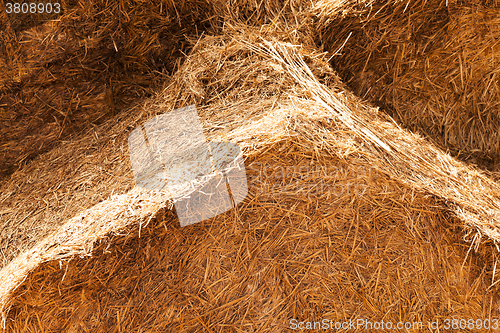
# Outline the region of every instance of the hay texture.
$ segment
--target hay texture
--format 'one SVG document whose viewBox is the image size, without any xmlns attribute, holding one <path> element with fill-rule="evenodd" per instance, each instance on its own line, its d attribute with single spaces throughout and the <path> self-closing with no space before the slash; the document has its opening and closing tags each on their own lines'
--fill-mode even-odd
<svg viewBox="0 0 500 333">
<path fill-rule="evenodd" d="M 321 2 L 316 5 L 315 12 L 320 22 L 318 27 L 321 41 L 332 52 L 342 46 L 342 55 L 332 59 L 332 65 L 356 94 L 380 106 L 403 126 L 428 137 L 445 150 L 449 150 L 455 156 L 476 163 L 491 170 L 499 170 L 500 162 L 500 88 L 498 74 L 500 62 L 500 50 L 498 40 L 500 32 L 500 8 L 493 2 L 463 4 L 456 1 L 433 1 L 373 2 L 368 6 L 353 6 L 343 11 L 337 9 L 342 5 L 329 2 Z"/>
<path fill-rule="evenodd" d="M 277 23 L 294 17 L 302 7 L 288 1 L 238 1 L 222 0 L 210 2 L 200 0 L 149 2 L 131 0 L 121 1 L 90 0 L 79 2 L 77 6 L 68 1 L 61 1 L 61 14 L 7 14 L 4 10 L 0 15 L 0 68 L 0 159 L 0 181 L 41 153 L 47 152 L 59 142 L 104 122 L 132 104 L 150 96 L 161 87 L 167 76 L 176 69 L 191 47 L 186 38 L 200 36 L 203 32 L 218 31 L 225 21 L 242 21 L 251 24 Z"/>
<path fill-rule="evenodd" d="M 207 2 L 192 0 L 176 4 L 170 1 L 154 4 L 141 1 L 85 1 L 76 6 L 60 1 L 62 11 L 58 16 L 28 15 L 37 18 L 37 23 L 23 20 L 27 14 L 7 14 L 2 11 L 2 23 L 0 57 L 0 157 L 0 177 L 7 177 L 15 170 L 41 153 L 47 152 L 59 142 L 104 122 L 135 102 L 152 95 L 188 51 L 185 35 L 195 35 L 211 26 L 208 20 L 213 11 Z"/>
<path fill-rule="evenodd" d="M 474 247 L 485 239 L 499 241 L 500 201 L 498 184 L 481 172 L 454 159 L 419 136 L 402 129 L 389 118 L 345 89 L 326 61 L 326 55 L 316 51 L 311 40 L 295 30 L 278 33 L 276 28 L 251 29 L 227 26 L 222 36 L 208 36 L 196 41 L 193 51 L 160 94 L 143 105 L 131 108 L 73 140 L 62 144 L 15 173 L 1 189 L 0 246 L 3 256 L 0 278 L 0 301 L 5 315 L 11 301 L 11 292 L 38 267 L 40 273 L 26 280 L 25 291 L 38 283 L 53 261 L 91 253 L 95 244 L 112 236 L 136 232 L 135 242 L 142 244 L 142 231 L 162 209 L 170 209 L 174 201 L 193 192 L 191 184 L 175 197 L 160 191 L 135 188 L 127 150 L 128 134 L 146 120 L 185 105 L 196 105 L 208 141 L 237 143 L 247 162 L 271 162 L 271 166 L 320 165 L 314 173 L 298 171 L 271 179 L 263 178 L 259 164 L 248 173 L 254 178 L 253 193 L 235 210 L 187 228 L 177 229 L 171 216 L 162 225 L 166 249 L 156 253 L 146 266 L 132 266 L 148 272 L 153 267 L 164 267 L 174 280 L 158 285 L 158 298 L 150 306 L 161 300 L 171 305 L 162 327 L 190 330 L 206 328 L 220 331 L 227 328 L 229 318 L 240 319 L 245 326 L 257 321 L 265 330 L 284 318 L 304 313 L 304 304 L 313 301 L 317 312 L 333 311 L 340 318 L 365 315 L 356 304 L 336 309 L 326 298 L 308 299 L 305 293 L 317 287 L 317 296 L 322 292 L 364 295 L 362 286 L 370 286 L 374 303 L 364 303 L 373 313 L 379 305 L 387 311 L 393 307 L 391 299 L 407 297 L 381 286 L 381 280 L 397 275 L 398 290 L 409 290 L 403 281 L 410 279 L 413 270 L 400 271 L 385 253 L 392 251 L 392 231 L 398 223 L 407 225 L 396 242 L 401 248 L 409 236 L 419 238 L 417 225 L 454 221 L 467 231 Z M 148 293 L 154 285 L 140 283 L 148 274 L 131 275 L 127 283 L 122 275 L 114 283 L 119 296 L 126 292 L 118 286 L 134 284 Z M 366 255 L 379 239 L 366 239 L 380 224 L 385 231 L 377 232 L 384 247 L 377 261 L 370 262 Z M 131 328 L 138 326 L 126 308 L 117 314 L 104 313 L 120 331 L 125 315 Z M 348 286 L 355 273 L 361 284 L 346 289 L 340 279 L 343 270 L 350 272 L 344 280 Z M 105 267 L 97 261 L 89 262 L 97 271 L 120 268 L 120 260 Z M 37 324 L 27 315 L 25 324 L 15 321 L 6 323 L 20 330 Z M 409 297 L 404 303 L 438 314 L 443 308 L 415 305 Z M 325 277 L 334 274 L 337 280 L 317 286 L 319 276 Z M 152 317 L 145 316 L 144 327 L 159 329 Z M 436 249 L 431 245 L 414 259 L 420 260 Z M 342 266 L 322 265 L 320 258 L 330 262 L 345 260 Z M 493 313 L 478 303 L 472 313 Z M 427 279 L 418 282 L 423 289 L 434 281 L 426 272 Z M 13 318 L 21 318 L 26 308 L 19 304 Z M 67 321 L 65 328 L 91 324 Z M 55 326 L 57 314 L 49 311 L 46 315 Z M 353 268 L 350 260 L 364 260 L 359 268 Z M 70 285 L 75 273 L 86 269 L 72 266 Z M 453 253 L 453 258 L 465 258 L 463 249 Z M 88 309 L 81 308 L 78 318 L 87 318 Z M 160 257 L 171 266 L 155 266 Z M 336 165 L 347 172 L 329 173 Z M 430 244 L 440 237 L 422 236 Z M 196 295 L 203 286 L 206 301 Z M 202 308 L 192 308 L 193 296 Z M 418 270 L 435 266 L 427 261 Z M 450 295 L 432 299 L 451 301 Z M 486 263 L 481 269 L 496 272 Z M 86 305 L 86 295 L 84 290 L 80 297 Z M 31 304 L 44 307 L 45 300 Z M 53 295 L 55 289 L 51 283 L 48 293 Z M 457 268 L 456 263 L 449 259 L 450 267 Z M 381 175 L 376 178 L 367 169 Z M 265 190 L 255 191 L 261 184 Z M 154 225 L 147 233 L 155 233 Z M 467 287 L 453 295 L 461 295 Z"/>
<path fill-rule="evenodd" d="M 69 332 L 133 332 L 290 332 L 292 320 L 346 322 L 360 320 L 403 322 L 423 322 L 425 326 L 401 331 L 428 332 L 427 320 L 450 318 L 498 318 L 498 267 L 494 267 L 495 248 L 482 246 L 477 253 L 469 252 L 470 245 L 463 241 L 462 222 L 450 214 L 436 199 L 422 191 L 416 191 L 371 170 L 352 153 L 341 158 L 304 141 L 301 137 L 290 137 L 267 147 L 267 151 L 246 161 L 250 197 L 236 209 L 202 223 L 180 228 L 174 211 L 159 211 L 149 224 L 126 235 L 119 235 L 95 248 L 91 258 L 76 258 L 68 262 L 51 261 L 36 268 L 15 292 L 7 323 L 8 332 L 64 331 Z M 364 331 L 360 328 L 345 331 L 354 332 Z"/>
</svg>

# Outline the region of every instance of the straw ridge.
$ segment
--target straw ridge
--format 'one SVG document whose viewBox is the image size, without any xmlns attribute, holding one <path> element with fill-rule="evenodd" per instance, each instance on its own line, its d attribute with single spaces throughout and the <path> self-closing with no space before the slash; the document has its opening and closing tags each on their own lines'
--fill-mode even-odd
<svg viewBox="0 0 500 333">
<path fill-rule="evenodd" d="M 152 96 L 179 65 L 188 53 L 191 45 L 185 38 L 200 35 L 204 32 L 218 31 L 222 25 L 221 16 L 230 21 L 244 21 L 250 24 L 263 24 L 283 15 L 283 1 L 239 1 L 235 7 L 235 1 L 223 0 L 212 2 L 193 0 L 179 2 L 167 1 L 156 3 L 132 0 L 114 1 L 88 0 L 75 5 L 68 1 L 59 1 L 62 14 L 22 14 L 10 15 L 3 11 L 0 17 L 0 40 L 2 45 L 0 51 L 0 154 L 2 161 L 0 165 L 0 181 L 40 154 L 48 151 L 62 141 L 114 117 L 117 113 L 138 101 Z"/>
<path fill-rule="evenodd" d="M 401 130 L 396 124 L 374 118 L 376 111 L 368 112 L 359 106 L 361 102 L 355 104 L 356 96 L 343 97 L 350 93 L 336 94 L 330 92 L 323 86 L 319 84 L 302 59 L 295 53 L 293 48 L 287 47 L 283 44 L 264 43 L 262 51 L 267 52 L 277 60 L 283 63 L 296 79 L 309 89 L 314 98 L 355 133 L 373 147 L 383 149 L 366 149 L 367 153 L 374 154 L 374 159 L 369 164 L 378 168 L 385 173 L 415 188 L 424 189 L 457 205 L 456 212 L 469 226 L 496 241 L 500 240 L 500 234 L 498 230 L 500 218 L 500 201 L 498 184 L 477 170 L 466 167 L 416 135 Z M 357 106 L 354 118 L 351 112 L 355 105 Z"/>
</svg>

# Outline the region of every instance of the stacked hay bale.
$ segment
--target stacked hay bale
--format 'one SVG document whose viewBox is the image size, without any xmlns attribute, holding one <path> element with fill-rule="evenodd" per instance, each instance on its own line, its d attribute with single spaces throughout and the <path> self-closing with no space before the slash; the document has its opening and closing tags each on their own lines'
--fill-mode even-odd
<svg viewBox="0 0 500 333">
<path fill-rule="evenodd" d="M 326 62 L 326 55 L 317 52 L 310 38 L 292 29 L 281 32 L 271 25 L 258 30 L 227 26 L 222 36 L 208 36 L 200 40 L 164 90 L 143 106 L 136 106 L 39 158 L 18 172 L 2 188 L 0 247 L 4 255 L 1 277 L 0 301 L 12 307 L 5 323 L 10 331 L 63 330 L 171 331 L 284 330 L 304 321 L 350 322 L 360 320 L 422 323 L 441 318 L 496 318 L 498 301 L 493 296 L 497 289 L 496 265 L 490 260 L 494 247 L 486 242 L 473 257 L 469 252 L 471 246 L 462 240 L 464 222 L 477 246 L 480 238 L 499 241 L 497 218 L 500 211 L 498 185 L 480 172 L 458 162 L 418 136 L 408 132 L 346 90 Z M 249 196 L 236 209 L 181 230 L 171 209 L 172 198 L 162 192 L 135 188 L 127 152 L 128 133 L 153 116 L 190 104 L 195 104 L 209 141 L 229 141 L 241 146 L 248 172 Z M 82 258 L 60 265 L 58 260 L 93 253 L 94 259 Z"/>
<path fill-rule="evenodd" d="M 311 146 L 306 147 L 300 138 L 291 138 L 269 148 L 268 152 L 247 161 L 251 196 L 236 210 L 192 226 L 179 229 L 177 217 L 172 211 L 161 212 L 149 225 L 124 236 L 118 236 L 94 249 L 92 258 L 76 258 L 68 263 L 53 261 L 36 268 L 13 296 L 14 301 L 7 322 L 8 332 L 64 331 L 75 332 L 84 331 L 189 332 L 200 331 L 223 332 L 240 330 L 286 332 L 306 321 L 356 322 L 362 320 L 374 322 L 409 322 L 408 331 L 427 331 L 429 320 L 473 318 L 498 318 L 497 284 L 489 289 L 493 272 L 497 273 L 491 262 L 492 248 L 482 247 L 478 253 L 468 254 L 469 245 L 463 241 L 460 222 L 443 209 L 438 201 L 424 193 L 400 185 L 384 176 L 377 177 L 358 165 L 352 155 L 341 160 Z M 365 327 L 361 325 L 349 331 L 362 331 Z M 283 167 L 289 176 L 278 175 Z"/>
<path fill-rule="evenodd" d="M 500 31 L 500 9 L 496 2 L 472 2 L 465 5 L 459 1 L 375 1 L 368 6 L 353 6 L 352 10 L 341 11 L 336 9 L 343 6 L 329 2 L 319 2 L 315 10 L 320 20 L 321 41 L 331 52 L 342 47 L 341 56 L 332 58 L 332 65 L 356 94 L 380 106 L 398 122 L 413 131 L 419 132 L 434 140 L 437 144 L 457 157 L 474 162 L 492 170 L 500 166 L 500 103 L 500 88 L 498 74 L 500 62 L 500 49 L 497 41 Z"/>
<path fill-rule="evenodd" d="M 26 162 L 54 147 L 57 142 L 109 119 L 125 107 L 151 95 L 174 69 L 178 60 L 187 52 L 185 35 L 193 35 L 206 29 L 210 22 L 205 20 L 210 17 L 211 8 L 206 2 L 195 0 L 176 5 L 172 2 L 154 4 L 141 1 L 84 1 L 76 5 L 60 1 L 61 11 L 58 15 L 11 13 L 2 12 L 2 23 L 0 58 L 0 121 L 2 125 L 0 129 L 0 177 L 6 177 Z M 31 16 L 31 23 L 22 19 Z"/>
<path fill-rule="evenodd" d="M 213 3 L 197 0 L 148 3 L 141 1 L 111 1 L 89 0 L 76 4 L 60 0 L 60 13 L 7 13 L 7 9 L 0 13 L 0 68 L 0 160 L 0 182 L 41 153 L 47 152 L 62 140 L 103 122 L 130 105 L 152 95 L 163 84 L 189 51 L 188 37 L 194 38 L 205 32 L 219 29 L 224 18 L 262 24 L 291 11 L 283 11 L 283 2 L 240 2 L 236 8 L 233 1 L 222 0 Z"/>
</svg>

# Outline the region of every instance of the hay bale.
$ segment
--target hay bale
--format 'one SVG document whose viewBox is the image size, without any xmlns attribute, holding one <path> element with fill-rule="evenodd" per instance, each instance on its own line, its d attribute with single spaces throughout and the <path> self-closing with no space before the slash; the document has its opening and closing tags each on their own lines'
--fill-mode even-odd
<svg viewBox="0 0 500 333">
<path fill-rule="evenodd" d="M 500 64 L 500 51 L 497 40 L 500 33 L 499 6 L 494 2 L 474 3 L 435 0 L 431 1 L 414 1 L 374 2 L 364 8 L 358 6 L 340 13 L 332 4 L 320 2 L 315 9 L 320 21 L 321 41 L 332 52 L 343 45 L 342 56 L 332 58 L 332 65 L 356 94 L 380 106 L 398 122 L 411 130 L 422 134 L 436 142 L 442 149 L 450 151 L 454 156 L 477 163 L 492 170 L 500 163 L 500 131 L 500 86 L 498 82 L 497 70 Z"/>
<path fill-rule="evenodd" d="M 186 38 L 198 38 L 203 32 L 218 31 L 225 21 L 239 21 L 261 25 L 272 21 L 274 24 L 297 17 L 304 6 L 301 1 L 243 1 L 221 0 L 210 2 L 201 0 L 173 1 L 154 3 L 133 0 L 116 1 L 87 0 L 74 4 L 61 1 L 62 12 L 58 15 L 8 14 L 3 11 L 0 15 L 0 25 L 5 27 L 0 33 L 0 99 L 0 155 L 3 162 L 0 166 L 0 181 L 40 154 L 48 151 L 58 143 L 95 125 L 101 124 L 132 104 L 150 96 L 159 89 L 189 51 L 190 45 Z"/>
<path fill-rule="evenodd" d="M 40 22 L 29 29 L 16 23 L 23 14 L 4 14 L 5 28 L 0 34 L 0 43 L 5 46 L 0 50 L 0 124 L 0 154 L 2 161 L 0 168 L 0 178 L 9 176 L 15 170 L 38 155 L 49 150 L 62 140 L 102 123 L 132 104 L 152 95 L 173 71 L 178 62 L 188 51 L 185 35 L 195 36 L 210 27 L 210 21 L 206 21 L 214 12 L 206 1 L 190 0 L 177 5 L 172 2 L 152 4 L 141 1 L 83 1 L 77 6 L 62 2 L 63 12 L 47 22 L 45 15 L 35 15 Z"/>
<path fill-rule="evenodd" d="M 259 214 L 266 212 L 276 225 L 283 224 L 272 238 L 275 251 L 287 243 L 286 260 L 295 260 L 291 293 L 303 277 L 298 263 L 316 260 L 340 225 L 355 244 L 359 241 L 359 218 L 385 213 L 385 220 L 391 214 L 402 214 L 397 223 L 413 224 L 419 214 L 439 215 L 438 211 L 454 211 L 471 235 L 476 247 L 483 236 L 496 241 L 500 240 L 498 226 L 500 207 L 498 185 L 482 173 L 455 160 L 420 137 L 399 128 L 393 121 L 346 90 L 327 63 L 325 54 L 318 53 L 310 39 L 295 31 L 278 32 L 273 29 L 250 29 L 227 26 L 223 36 L 208 36 L 196 42 L 192 52 L 163 91 L 143 106 L 136 106 L 71 141 L 64 143 L 13 174 L 0 193 L 0 210 L 8 212 L 0 216 L 0 245 L 4 258 L 0 272 L 0 303 L 4 310 L 10 301 L 9 295 L 32 271 L 45 262 L 91 254 L 93 247 L 99 240 L 136 230 L 139 236 L 144 228 L 161 209 L 170 208 L 174 198 L 161 192 L 135 188 L 127 152 L 128 133 L 150 118 L 185 105 L 196 104 L 208 140 L 231 142 L 240 146 L 247 161 L 272 162 L 293 165 L 303 162 L 329 167 L 343 162 L 353 166 L 350 171 L 375 170 L 383 176 L 374 180 L 365 175 L 353 178 L 353 184 L 366 184 L 372 196 L 361 199 L 365 208 L 347 207 L 347 202 L 354 203 L 358 194 L 353 193 L 334 200 L 327 190 L 314 193 L 319 182 L 331 187 L 342 180 L 340 176 L 320 174 L 292 175 L 292 186 L 271 196 L 264 194 L 257 206 Z M 266 222 L 251 209 L 256 193 L 236 210 L 225 215 L 237 214 L 233 220 L 219 217 L 179 231 L 217 228 L 216 238 L 204 236 L 212 245 L 228 242 L 228 231 L 245 224 L 257 252 L 264 251 L 267 239 L 262 233 L 267 227 Z M 241 268 L 227 284 L 213 291 L 212 303 L 227 305 L 209 315 L 222 313 L 238 302 L 251 302 L 247 292 L 254 289 Z M 180 275 L 183 281 L 190 269 L 189 254 L 197 256 L 194 264 L 207 257 L 207 252 L 195 252 L 195 240 L 199 238 L 194 231 L 189 243 L 172 254 L 168 262 L 189 269 Z M 289 308 L 279 316 L 275 314 L 288 299 L 278 296 L 255 310 L 267 309 L 259 319 L 269 325 L 295 310 Z M 332 230 L 311 248 L 299 242 L 295 250 L 291 246 L 308 230 Z M 181 306 L 170 310 L 176 317 L 185 312 L 190 298 L 167 298 Z M 197 324 L 204 318 L 192 315 L 181 327 Z M 386 209 L 370 211 L 366 205 L 382 205 L 382 200 L 387 204 Z M 225 261 L 222 266 L 233 265 L 228 256 L 222 259 L 217 251 L 212 258 Z M 228 244 L 238 253 L 244 248 L 234 240 Z M 317 283 L 309 274 L 304 292 Z M 218 273 L 210 277 L 214 283 L 226 275 Z M 257 274 L 261 268 L 255 268 L 259 287 L 265 279 Z M 387 274 L 391 276 L 398 270 L 392 265 Z M 273 288 L 263 288 L 260 293 L 276 292 Z M 400 199 L 397 211 L 392 193 Z M 185 288 L 197 287 L 187 279 Z M 274 285 L 284 283 L 275 276 Z M 365 272 L 356 271 L 359 276 L 364 276 L 372 267 Z M 254 258 L 247 246 L 247 258 Z M 280 181 L 268 180 L 273 187 Z M 185 196 L 194 191 L 186 187 Z M 286 234 L 291 228 L 293 232 L 289 239 Z M 271 259 L 278 252 L 265 255 Z M 345 209 L 346 216 L 336 215 Z M 432 211 L 421 207 L 435 206 Z M 437 201 L 429 201 L 428 193 Z M 355 253 L 356 244 L 348 252 Z M 215 221 L 227 221 L 217 226 Z M 373 227 L 367 222 L 366 231 Z M 374 294 L 380 287 L 375 283 Z M 301 294 L 292 293 L 298 300 Z"/>
<path fill-rule="evenodd" d="M 124 212 L 136 215 L 124 207 L 130 206 L 139 197 L 125 193 L 134 186 L 127 151 L 127 137 L 129 132 L 141 123 L 155 115 L 162 113 L 185 103 L 202 105 L 204 84 L 208 78 L 205 69 L 215 71 L 214 62 L 221 62 L 211 56 L 211 63 L 206 63 L 204 58 L 197 56 L 196 67 L 176 76 L 175 87 L 170 98 L 170 106 L 148 107 L 145 112 L 141 107 L 132 108 L 99 126 L 89 130 L 79 138 L 62 144 L 11 176 L 11 180 L 2 187 L 2 212 L 7 212 L 1 216 L 2 235 L 1 248 L 3 253 L 2 264 L 4 274 L 1 286 L 7 290 L 17 284 L 23 270 L 29 271 L 40 262 L 49 259 L 60 250 L 55 244 L 73 244 L 64 251 L 68 255 L 84 252 L 90 253 L 92 244 L 113 229 L 119 229 L 132 220 L 117 216 Z M 164 206 L 167 200 L 159 193 L 155 200 L 161 203 L 155 205 L 151 200 L 151 193 L 138 191 L 137 195 L 142 197 L 145 204 L 144 211 L 139 210 L 139 214 L 149 214 L 160 206 Z M 228 121 L 234 124 L 245 123 L 245 118 L 236 119 L 231 109 L 220 110 L 216 122 L 223 123 Z M 249 67 L 246 73 L 240 73 L 239 67 L 235 66 L 231 72 L 226 72 L 229 78 L 240 77 L 243 82 L 245 77 L 258 74 Z M 284 82 L 279 80 L 272 86 L 265 86 L 266 91 L 271 95 L 280 92 Z M 254 87 L 246 93 L 256 101 L 260 97 L 252 95 L 256 86 L 253 81 L 249 81 L 242 87 Z M 88 228 L 92 223 L 92 216 L 100 221 L 100 225 Z M 234 93 L 233 100 L 237 98 L 241 104 L 241 94 Z M 64 231 L 57 233 L 62 225 L 73 232 Z M 217 86 L 211 85 L 211 95 L 217 90 Z M 270 105 L 274 102 L 270 100 L 266 102 Z M 81 216 L 86 216 L 83 224 Z M 204 53 L 211 53 L 208 48 Z M 223 52 L 219 45 L 219 53 Z M 111 214 L 104 217 L 105 212 Z"/>
<path fill-rule="evenodd" d="M 461 221 L 447 212 L 437 198 L 420 191 L 416 191 L 372 170 L 353 153 L 341 158 L 304 141 L 301 136 L 294 136 L 267 147 L 267 151 L 246 160 L 250 197 L 236 209 L 201 223 L 180 229 L 174 211 L 162 211 L 138 234 L 137 228 L 126 236 L 118 236 L 96 247 L 91 258 L 76 258 L 68 263 L 53 261 L 42 265 L 33 271 L 13 296 L 13 304 L 6 323 L 9 332 L 34 331 L 107 332 L 111 331 L 164 332 L 290 331 L 292 319 L 312 322 L 324 319 L 340 322 L 362 319 L 374 322 L 423 322 L 425 332 L 428 320 L 440 318 L 498 318 L 498 285 L 488 288 L 498 277 L 499 272 L 491 259 L 496 250 L 487 246 L 481 247 L 478 253 L 468 253 L 469 246 L 462 238 Z"/>
</svg>

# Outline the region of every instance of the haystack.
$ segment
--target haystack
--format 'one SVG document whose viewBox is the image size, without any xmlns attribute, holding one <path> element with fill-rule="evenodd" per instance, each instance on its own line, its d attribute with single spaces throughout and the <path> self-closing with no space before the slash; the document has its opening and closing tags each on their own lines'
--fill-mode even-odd
<svg viewBox="0 0 500 333">
<path fill-rule="evenodd" d="M 340 322 L 359 319 L 375 321 L 414 322 L 461 316 L 495 318 L 497 301 L 492 295 L 497 285 L 496 265 L 487 257 L 494 248 L 486 243 L 473 258 L 468 252 L 482 240 L 499 241 L 500 194 L 498 184 L 478 170 L 457 161 L 421 137 L 399 127 L 391 119 L 346 90 L 326 61 L 326 55 L 316 51 L 311 40 L 294 30 L 279 33 L 275 27 L 266 26 L 258 30 L 227 26 L 222 36 L 208 36 L 196 42 L 192 52 L 163 91 L 143 105 L 136 106 L 71 141 L 65 142 L 12 175 L 1 191 L 1 247 L 4 259 L 0 273 L 0 299 L 4 310 L 9 330 L 90 330 L 169 331 L 286 330 L 295 318 L 299 321 L 327 319 Z M 248 171 L 249 195 L 244 202 L 229 212 L 186 228 L 179 228 L 172 208 L 173 198 L 160 191 L 135 188 L 127 150 L 127 135 L 143 122 L 155 116 L 192 103 L 196 106 L 208 140 L 239 144 Z M 465 228 L 473 246 L 461 240 Z M 95 254 L 93 259 L 75 257 Z"/>
<path fill-rule="evenodd" d="M 155 4 L 141 1 L 98 1 L 83 1 L 77 6 L 61 2 L 61 14 L 8 14 L 2 11 L 0 39 L 0 66 L 2 70 L 0 74 L 0 153 L 2 161 L 0 168 L 0 177 L 6 177 L 39 154 L 48 151 L 59 142 L 112 118 L 118 112 L 128 106 L 152 95 L 188 52 L 186 35 L 195 35 L 209 28 L 212 22 L 213 8 L 204 1 L 192 0 L 176 4 L 170 1 Z"/>
<path fill-rule="evenodd" d="M 470 245 L 463 241 L 461 222 L 448 212 L 436 198 L 410 188 L 368 169 L 353 154 L 340 158 L 306 143 L 301 137 L 291 137 L 269 147 L 268 151 L 247 161 L 250 197 L 235 210 L 195 225 L 180 229 L 175 211 L 160 211 L 148 225 L 129 233 L 123 232 L 95 248 L 91 258 L 76 258 L 68 262 L 51 261 L 36 268 L 15 292 L 7 323 L 8 332 L 68 331 L 117 332 L 230 332 L 237 331 L 260 332 L 289 332 L 295 323 L 327 320 L 342 322 L 362 320 L 374 322 L 409 322 L 412 329 L 398 331 L 427 332 L 428 320 L 451 318 L 498 318 L 497 283 L 499 272 L 492 261 L 493 247 L 482 246 L 478 253 L 468 252 Z"/>
<path fill-rule="evenodd" d="M 0 182 L 37 155 L 48 151 L 59 142 L 102 123 L 130 105 L 154 94 L 190 50 L 187 38 L 198 36 L 207 31 L 218 31 L 223 24 L 223 19 L 261 25 L 278 19 L 284 20 L 298 12 L 302 7 L 289 2 L 277 1 L 238 1 L 237 5 L 229 0 L 210 2 L 200 0 L 150 2 L 132 0 L 120 1 L 87 0 L 75 5 L 65 1 L 59 2 L 62 11 L 58 14 L 7 14 L 4 10 L 0 15 L 0 106 L 0 158 Z"/>
<path fill-rule="evenodd" d="M 431 139 L 444 150 L 449 150 L 453 156 L 476 163 L 485 168 L 500 171 L 500 87 L 497 74 L 500 63 L 500 50 L 498 42 L 500 31 L 500 9 L 497 2 L 469 2 L 465 4 L 460 1 L 434 0 L 430 1 L 377 1 L 365 6 L 360 5 L 341 11 L 344 5 L 327 1 L 318 3 L 315 10 L 320 21 L 319 25 L 320 39 L 327 49 L 333 51 L 342 47 L 341 55 L 332 59 L 333 67 L 356 94 L 378 105 L 392 116 L 396 121 L 412 131 L 421 133 Z"/>
</svg>

